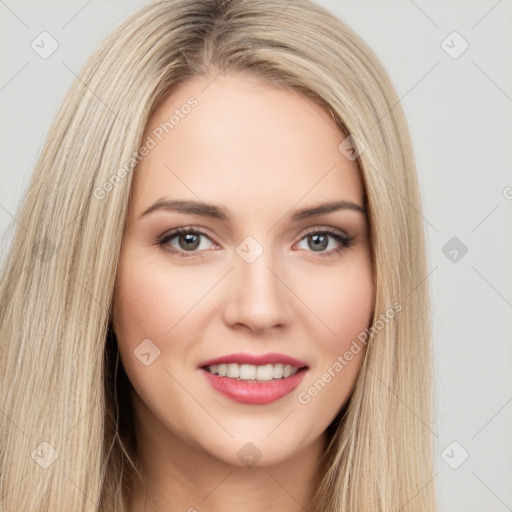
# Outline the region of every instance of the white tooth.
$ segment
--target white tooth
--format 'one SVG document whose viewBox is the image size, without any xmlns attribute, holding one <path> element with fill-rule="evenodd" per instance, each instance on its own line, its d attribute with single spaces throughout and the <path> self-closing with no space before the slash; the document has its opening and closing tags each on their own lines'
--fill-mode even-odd
<svg viewBox="0 0 512 512">
<path fill-rule="evenodd" d="M 257 380 L 266 381 L 272 380 L 273 376 L 273 367 L 272 363 L 264 366 L 258 366 L 257 369 L 256 378 Z"/>
<path fill-rule="evenodd" d="M 239 378 L 240 374 L 240 365 L 236 363 L 231 363 L 227 365 L 227 377 L 234 378 Z"/>
<path fill-rule="evenodd" d="M 211 365 L 208 369 L 212 374 L 224 377 L 226 376 L 233 379 L 267 381 L 274 379 L 286 378 L 297 373 L 300 370 L 290 365 L 277 364 L 273 365 L 271 364 L 260 366 L 245 364 L 229 363 L 231 364 L 225 364 Z"/>
<path fill-rule="evenodd" d="M 257 371 L 256 366 L 247 364 L 241 364 L 240 367 L 239 378 L 245 380 L 255 380 Z"/>
<path fill-rule="evenodd" d="M 279 379 L 283 377 L 283 364 L 276 364 L 274 365 L 273 374 L 273 378 L 275 379 Z"/>
</svg>

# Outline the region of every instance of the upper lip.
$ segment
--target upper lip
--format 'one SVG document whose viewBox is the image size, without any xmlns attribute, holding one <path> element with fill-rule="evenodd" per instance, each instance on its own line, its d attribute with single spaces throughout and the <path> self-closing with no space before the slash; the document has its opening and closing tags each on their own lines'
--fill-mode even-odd
<svg viewBox="0 0 512 512">
<path fill-rule="evenodd" d="M 257 366 L 261 366 L 269 364 L 279 364 L 288 365 L 299 368 L 303 367 L 307 367 L 307 363 L 296 358 L 282 354 L 276 353 L 269 353 L 260 355 L 244 353 L 236 353 L 208 360 L 200 363 L 199 367 L 205 367 L 213 365 L 234 363 L 243 364 L 248 364 Z"/>
</svg>

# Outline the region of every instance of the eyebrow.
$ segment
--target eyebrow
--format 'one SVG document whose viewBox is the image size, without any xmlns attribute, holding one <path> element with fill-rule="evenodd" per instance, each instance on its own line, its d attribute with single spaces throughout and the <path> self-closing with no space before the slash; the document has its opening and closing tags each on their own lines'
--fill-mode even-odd
<svg viewBox="0 0 512 512">
<path fill-rule="evenodd" d="M 230 217 L 228 212 L 224 207 L 195 201 L 185 200 L 169 200 L 161 199 L 144 211 L 139 218 L 146 216 L 152 212 L 160 210 L 191 214 L 208 217 L 224 221 L 229 221 Z M 362 206 L 350 201 L 343 200 L 339 200 L 297 210 L 295 212 L 291 218 L 291 222 L 297 222 L 308 218 L 322 215 L 341 210 L 350 210 L 358 212 L 366 216 L 366 209 Z"/>
</svg>

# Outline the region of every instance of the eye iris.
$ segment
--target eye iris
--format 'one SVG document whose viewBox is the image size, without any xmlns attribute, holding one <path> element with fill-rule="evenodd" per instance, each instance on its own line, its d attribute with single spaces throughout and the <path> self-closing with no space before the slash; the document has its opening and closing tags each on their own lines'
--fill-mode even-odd
<svg viewBox="0 0 512 512">
<path fill-rule="evenodd" d="M 326 235 L 322 234 L 312 234 L 314 235 L 310 235 L 310 240 L 311 240 L 315 241 L 313 246 L 309 245 L 312 249 L 317 250 L 317 249 L 322 250 L 326 248 L 328 244 L 328 238 Z"/>
<path fill-rule="evenodd" d="M 180 246 L 186 249 L 194 250 L 195 248 L 196 250 L 199 245 L 199 241 L 200 235 L 195 234 L 191 233 L 187 233 L 179 236 L 179 242 Z M 192 243 L 192 247 L 191 245 L 185 245 L 190 243 Z M 182 242 L 186 242 L 183 245 Z"/>
</svg>

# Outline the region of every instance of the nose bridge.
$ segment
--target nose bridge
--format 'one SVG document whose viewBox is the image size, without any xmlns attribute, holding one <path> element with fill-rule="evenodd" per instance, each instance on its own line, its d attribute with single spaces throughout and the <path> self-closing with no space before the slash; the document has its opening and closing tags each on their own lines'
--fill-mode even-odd
<svg viewBox="0 0 512 512">
<path fill-rule="evenodd" d="M 280 267 L 269 247 L 264 249 L 263 244 L 248 236 L 236 249 L 236 253 L 234 261 L 234 270 L 231 275 L 228 303 L 225 311 L 226 321 L 231 324 L 244 324 L 253 330 L 259 330 L 285 324 L 289 319 L 289 296 L 286 287 L 276 275 L 276 268 Z"/>
</svg>

